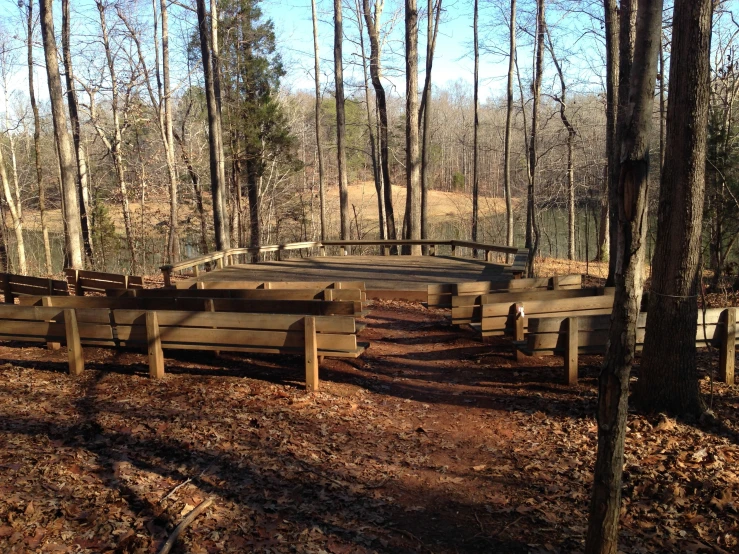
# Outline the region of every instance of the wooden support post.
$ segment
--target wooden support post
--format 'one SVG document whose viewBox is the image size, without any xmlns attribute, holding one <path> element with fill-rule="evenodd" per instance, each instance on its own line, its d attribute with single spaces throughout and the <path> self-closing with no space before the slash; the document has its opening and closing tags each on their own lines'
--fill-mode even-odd
<svg viewBox="0 0 739 554">
<path fill-rule="evenodd" d="M 84 296 L 84 291 L 81 283 L 79 274 L 79 270 L 75 270 L 75 295 L 78 296 Z"/>
<path fill-rule="evenodd" d="M 319 390 L 319 360 L 317 348 L 316 327 L 315 316 L 304 317 L 305 347 L 305 360 L 306 382 L 306 390 L 311 392 Z"/>
<path fill-rule="evenodd" d="M 196 284 L 196 289 L 200 289 L 201 290 L 205 288 L 204 282 L 202 281 L 197 281 Z"/>
<path fill-rule="evenodd" d="M 148 349 L 149 375 L 151 378 L 158 379 L 164 377 L 164 363 L 160 332 L 157 314 L 155 311 L 146 311 L 146 329 Z"/>
<path fill-rule="evenodd" d="M 517 303 L 513 305 L 514 309 L 514 315 L 513 313 L 514 323 L 514 341 L 524 341 L 524 329 L 525 317 L 523 312 L 524 308 L 522 304 Z"/>
<path fill-rule="evenodd" d="M 5 273 L 4 272 L 2 280 L 3 282 L 3 286 L 4 302 L 7 304 L 14 304 L 14 298 L 11 292 L 10 282 L 10 278 L 9 274 Z"/>
<path fill-rule="evenodd" d="M 340 254 L 341 256 L 345 256 L 347 255 L 347 251 L 346 246 L 342 245 L 340 248 Z"/>
<path fill-rule="evenodd" d="M 324 245 L 321 245 L 320 248 L 320 256 L 326 257 L 326 249 Z"/>
<path fill-rule="evenodd" d="M 736 308 L 727 308 L 721 313 L 720 320 L 723 324 L 720 328 L 720 341 L 719 380 L 724 383 L 734 385 L 736 328 Z"/>
<path fill-rule="evenodd" d="M 224 263 L 223 256 L 219 256 L 216 261 L 217 267 L 219 269 L 223 269 L 224 265 Z"/>
<path fill-rule="evenodd" d="M 332 301 L 334 300 L 334 296 L 333 289 L 324 289 L 323 293 L 324 299 L 324 301 Z"/>
<path fill-rule="evenodd" d="M 54 293 L 53 279 L 47 279 L 47 285 L 48 295 L 53 297 Z"/>
<path fill-rule="evenodd" d="M 214 301 L 212 298 L 208 298 L 210 299 L 206 299 L 205 306 L 205 310 L 214 313 L 216 312 Z M 221 352 L 220 350 L 216 350 L 215 349 L 214 354 L 216 357 L 220 356 Z M 217 329 L 217 327 L 213 327 L 213 329 Z"/>
<path fill-rule="evenodd" d="M 194 277 L 198 278 L 200 273 L 199 268 L 199 266 L 196 264 L 197 265 L 193 266 L 193 273 Z"/>
<path fill-rule="evenodd" d="M 552 290 L 560 290 L 560 286 L 559 281 L 560 280 L 559 276 L 555 276 L 551 278 L 552 282 Z"/>
<path fill-rule="evenodd" d="M 68 353 L 69 371 L 70 375 L 80 375 L 84 370 L 84 361 L 79 332 L 75 309 L 64 309 L 64 318 L 66 338 Z"/>
<path fill-rule="evenodd" d="M 161 268 L 161 270 L 163 275 L 164 285 L 166 287 L 171 287 L 171 267 L 167 266 L 165 266 Z"/>
<path fill-rule="evenodd" d="M 47 348 L 50 350 L 60 350 L 60 342 L 47 342 Z M 42 305 L 46 307 L 52 307 L 52 300 L 51 296 L 47 297 L 42 297 Z"/>
<path fill-rule="evenodd" d="M 454 256 L 455 256 L 456 250 L 456 246 L 453 242 L 451 245 L 451 255 Z"/>
<path fill-rule="evenodd" d="M 436 256 L 437 249 L 437 245 L 436 244 L 432 244 L 431 246 L 430 244 L 429 254 L 432 256 Z"/>
<path fill-rule="evenodd" d="M 569 317 L 565 320 L 566 332 L 565 357 L 564 362 L 564 373 L 565 383 L 569 386 L 573 386 L 577 384 L 578 380 L 578 371 L 579 325 L 577 317 Z"/>
</svg>

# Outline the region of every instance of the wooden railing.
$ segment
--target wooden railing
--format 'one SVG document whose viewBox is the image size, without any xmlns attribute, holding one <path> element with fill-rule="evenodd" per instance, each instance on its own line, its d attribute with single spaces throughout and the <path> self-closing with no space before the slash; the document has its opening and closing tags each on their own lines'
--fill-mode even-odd
<svg viewBox="0 0 739 554">
<path fill-rule="evenodd" d="M 165 286 L 171 286 L 171 277 L 174 272 L 189 270 L 197 277 L 200 272 L 200 266 L 215 266 L 220 269 L 229 265 L 233 265 L 238 258 L 250 256 L 252 263 L 258 263 L 261 254 L 276 253 L 277 259 L 281 259 L 281 253 L 293 250 L 310 250 L 318 249 L 319 256 L 326 256 L 326 247 L 339 247 L 341 256 L 350 255 L 353 247 L 379 246 L 383 255 L 388 256 L 393 247 L 412 246 L 427 246 L 429 255 L 437 256 L 439 246 L 450 246 L 452 256 L 456 256 L 458 247 L 485 252 L 485 261 L 492 262 L 495 253 L 513 256 L 517 263 L 509 265 L 511 274 L 520 275 L 525 271 L 526 265 L 523 260 L 528 258 L 528 250 L 521 248 L 459 240 L 419 239 L 421 240 L 343 240 L 311 241 L 253 247 L 235 248 L 219 251 L 171 264 L 161 266 Z"/>
</svg>

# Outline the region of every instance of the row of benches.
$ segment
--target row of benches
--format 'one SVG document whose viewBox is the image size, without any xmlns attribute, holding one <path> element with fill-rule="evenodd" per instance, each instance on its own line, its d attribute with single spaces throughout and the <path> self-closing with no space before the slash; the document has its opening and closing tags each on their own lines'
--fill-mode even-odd
<svg viewBox="0 0 739 554">
<path fill-rule="evenodd" d="M 68 296 L 72 289 L 77 296 L 84 296 L 87 292 L 103 293 L 108 290 L 143 289 L 143 277 L 70 269 L 65 269 L 66 281 L 5 273 L 0 273 L 0 291 L 3 295 L 5 304 L 13 304 L 16 298 L 35 295 Z"/>
</svg>

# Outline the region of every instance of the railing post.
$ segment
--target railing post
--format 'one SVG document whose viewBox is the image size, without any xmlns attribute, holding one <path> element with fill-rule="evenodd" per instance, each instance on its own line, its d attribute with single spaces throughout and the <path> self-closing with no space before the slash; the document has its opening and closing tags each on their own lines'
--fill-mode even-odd
<svg viewBox="0 0 739 554">
<path fill-rule="evenodd" d="M 52 307 L 52 296 L 42 297 L 42 306 L 47 307 Z M 47 342 L 47 348 L 50 350 L 60 350 L 60 342 Z"/>
<path fill-rule="evenodd" d="M 578 381 L 578 370 L 579 326 L 577 317 L 569 317 L 565 320 L 566 330 L 565 359 L 564 360 L 565 383 L 570 386 L 576 385 Z"/>
<path fill-rule="evenodd" d="M 514 330 L 514 341 L 524 341 L 524 327 L 525 321 L 524 308 L 523 304 L 517 303 L 513 305 L 514 312 L 513 316 L 514 320 L 513 322 Z"/>
<path fill-rule="evenodd" d="M 736 326 L 736 308 L 726 308 L 721 314 L 720 319 L 724 324 L 721 328 L 720 341 L 719 380 L 727 384 L 734 384 L 735 358 Z"/>
<path fill-rule="evenodd" d="M 224 259 L 223 261 L 224 256 L 222 253 L 216 260 L 216 264 L 218 269 L 223 269 L 224 267 Z"/>
<path fill-rule="evenodd" d="M 158 379 L 164 377 L 164 363 L 160 332 L 157 314 L 155 311 L 146 311 L 146 330 L 148 349 L 149 375 L 151 378 Z"/>
<path fill-rule="evenodd" d="M 166 287 L 171 287 L 171 266 L 161 266 L 161 270 L 163 275 L 164 285 Z"/>
</svg>

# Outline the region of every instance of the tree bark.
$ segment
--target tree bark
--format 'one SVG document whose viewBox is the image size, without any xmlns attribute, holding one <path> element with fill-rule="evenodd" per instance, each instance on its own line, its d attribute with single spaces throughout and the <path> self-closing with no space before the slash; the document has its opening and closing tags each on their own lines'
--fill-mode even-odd
<svg viewBox="0 0 739 554">
<path fill-rule="evenodd" d="M 536 219 L 536 192 L 538 161 L 538 126 L 541 86 L 543 75 L 543 61 L 544 39 L 546 29 L 545 0 L 537 0 L 537 36 L 535 52 L 535 73 L 532 88 L 533 92 L 531 134 L 528 146 L 529 150 L 529 156 L 527 206 L 526 246 L 529 250 L 529 266 L 528 271 L 529 277 L 533 277 L 535 273 L 535 260 L 538 250 L 540 233 Z"/>
<path fill-rule="evenodd" d="M 230 248 L 230 238 L 228 230 L 228 222 L 225 204 L 225 172 L 220 111 L 215 88 L 214 69 L 211 52 L 211 29 L 208 24 L 205 4 L 205 0 L 196 0 L 200 43 L 205 84 L 206 101 L 208 117 L 210 166 L 211 186 L 216 250 L 220 251 Z"/>
<path fill-rule="evenodd" d="M 512 127 L 514 104 L 514 92 L 513 94 L 516 50 L 516 0 L 511 0 L 509 43 L 509 62 L 507 80 L 507 92 L 506 115 L 504 146 L 504 191 L 506 207 L 506 246 L 512 246 L 514 239 L 511 173 L 511 149 Z"/>
<path fill-rule="evenodd" d="M 604 0 L 605 47 L 606 51 L 606 143 L 607 161 L 601 206 L 601 220 L 596 261 L 608 260 L 610 244 L 610 222 L 609 199 L 611 192 L 617 189 L 620 166 L 617 132 L 619 80 L 619 25 L 617 0 Z"/>
<path fill-rule="evenodd" d="M 350 236 L 349 204 L 348 195 L 348 180 L 346 164 L 346 132 L 344 86 L 343 77 L 343 50 L 342 46 L 343 36 L 342 0 L 334 0 L 334 53 L 335 87 L 336 116 L 337 126 L 337 159 L 340 205 L 340 240 L 348 240 Z"/>
<path fill-rule="evenodd" d="M 380 157 L 383 185 L 387 231 L 387 238 L 392 241 L 397 239 L 389 165 L 389 154 L 388 121 L 386 95 L 381 79 L 382 74 L 381 63 L 381 47 L 379 30 L 384 0 L 375 0 L 373 16 L 369 0 L 362 0 L 365 20 L 370 41 L 370 74 L 375 93 L 375 99 L 380 122 L 379 130 Z"/>
<path fill-rule="evenodd" d="M 53 123 L 59 158 L 63 204 L 63 214 L 65 222 L 65 251 L 71 267 L 75 269 L 80 269 L 84 268 L 81 245 L 82 236 L 78 195 L 75 180 L 75 169 L 74 156 L 71 142 L 69 138 L 58 64 L 58 52 L 55 40 L 52 6 L 52 0 L 39 0 L 41 26 L 45 57 L 48 87 L 51 103 Z"/>
<path fill-rule="evenodd" d="M 653 97 L 657 70 L 657 57 L 662 17 L 662 0 L 639 0 L 634 61 L 630 82 L 628 112 L 621 150 L 621 166 L 617 207 L 619 218 L 615 277 L 616 289 L 607 351 L 599 380 L 598 419 L 598 448 L 590 508 L 589 524 L 585 550 L 586 554 L 616 554 L 621 497 L 621 489 L 630 373 L 636 351 L 636 330 L 640 309 L 644 274 L 643 270 L 647 225 L 647 197 L 649 181 L 649 146 L 652 124 Z"/>
<path fill-rule="evenodd" d="M 44 249 L 46 275 L 51 275 L 53 271 L 49 233 L 46 215 L 45 187 L 43 181 L 43 173 L 41 163 L 40 137 L 41 133 L 41 126 L 39 110 L 35 95 L 33 49 L 33 31 L 34 25 L 33 2 L 29 2 L 27 6 L 27 54 L 28 76 L 29 96 L 34 122 L 34 156 L 38 195 L 39 211 Z"/>
<path fill-rule="evenodd" d="M 420 185 L 418 105 L 418 17 L 417 0 L 405 0 L 405 47 L 406 69 L 406 185 L 407 192 L 406 201 L 407 238 L 413 240 L 421 239 L 421 196 Z M 410 255 L 421 255 L 421 245 L 410 246 Z"/>
<path fill-rule="evenodd" d="M 81 139 L 81 126 L 79 116 L 78 102 L 72 62 L 70 43 L 70 27 L 69 0 L 62 0 L 62 40 L 63 62 L 65 70 L 65 78 L 67 90 L 67 102 L 74 145 L 75 160 L 77 167 L 77 182 L 83 246 L 89 263 L 94 265 L 94 248 L 91 233 L 89 211 L 89 176 L 87 162 Z"/>
<path fill-rule="evenodd" d="M 319 46 L 318 35 L 316 0 L 311 0 L 313 32 L 314 48 L 315 97 L 315 128 L 319 182 L 320 223 L 321 233 L 321 240 L 327 240 L 326 225 L 324 172 L 320 120 L 321 122 L 321 104 L 320 71 Z"/>
<path fill-rule="evenodd" d="M 473 176 L 472 199 L 472 229 L 471 238 L 473 242 L 478 242 L 479 194 L 479 53 L 478 30 L 479 4 L 478 0 L 474 0 L 473 7 L 473 34 L 474 50 L 473 113 Z M 473 250 L 473 257 L 477 258 L 477 250 Z"/>
<path fill-rule="evenodd" d="M 619 60 L 617 104 L 618 108 L 616 130 L 616 145 L 614 149 L 618 154 L 619 159 L 623 158 L 622 148 L 629 109 L 629 101 L 630 79 L 635 50 L 636 30 L 637 0 L 621 0 L 619 11 Z M 617 184 L 620 179 L 621 168 L 619 163 L 619 177 L 609 189 L 609 270 L 605 286 L 615 286 L 616 260 L 620 247 L 618 243 L 618 232 L 619 218 L 617 205 L 619 192 Z"/>
<path fill-rule="evenodd" d="M 678 415 L 699 415 L 703 409 L 698 382 L 696 362 L 696 338 L 698 309 L 697 300 L 701 277 L 700 273 L 701 241 L 705 184 L 705 168 L 710 87 L 710 59 L 712 8 L 712 0 L 675 0 L 670 72 L 670 98 L 667 117 L 668 129 L 658 211 L 658 220 L 644 349 L 637 383 L 634 390 L 634 401 L 643 410 L 664 411 Z"/>
</svg>

